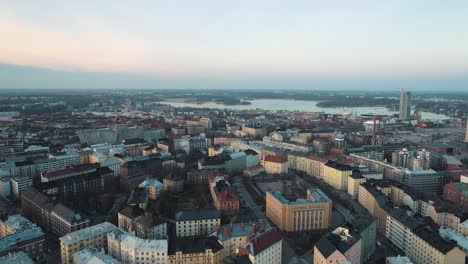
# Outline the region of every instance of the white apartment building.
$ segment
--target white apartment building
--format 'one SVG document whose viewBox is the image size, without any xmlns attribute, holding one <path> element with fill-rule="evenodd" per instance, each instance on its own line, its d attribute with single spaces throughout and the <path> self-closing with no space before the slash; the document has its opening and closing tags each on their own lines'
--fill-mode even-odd
<svg viewBox="0 0 468 264">
<path fill-rule="evenodd" d="M 394 209 L 388 213 L 386 228 L 386 237 L 401 250 L 416 264 L 432 263 L 451 264 L 461 264 L 465 263 L 465 254 L 454 242 L 444 239 L 439 235 L 437 230 L 432 230 L 431 227 L 427 226 L 421 221 L 406 214 L 406 212 L 400 209 Z"/>
<path fill-rule="evenodd" d="M 28 188 L 32 186 L 32 179 L 29 177 L 13 177 L 10 182 L 11 186 L 11 195 L 16 198 L 20 198 L 21 193 Z"/>
<path fill-rule="evenodd" d="M 186 211 L 181 211 L 177 213 L 175 217 L 176 223 L 176 233 L 177 237 L 193 236 L 197 236 L 206 235 L 214 231 L 216 226 L 220 226 L 220 215 L 216 209 L 198 209 L 194 210 Z"/>
<path fill-rule="evenodd" d="M 108 247 L 108 254 L 119 261 L 124 264 L 163 264 L 167 263 L 168 255 L 168 243 L 166 239 L 144 239 L 136 237 L 133 233 L 126 232 L 120 229 L 117 229 L 107 235 Z"/>
</svg>

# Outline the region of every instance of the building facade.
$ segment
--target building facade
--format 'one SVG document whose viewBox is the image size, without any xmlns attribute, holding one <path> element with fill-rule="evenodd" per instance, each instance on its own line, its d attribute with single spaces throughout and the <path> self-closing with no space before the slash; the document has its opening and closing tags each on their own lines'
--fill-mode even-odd
<svg viewBox="0 0 468 264">
<path fill-rule="evenodd" d="M 348 177 L 352 175 L 352 169 L 350 166 L 346 165 L 339 164 L 335 162 L 331 161 L 328 161 L 324 166 L 323 178 L 325 182 L 326 182 L 335 188 L 341 190 L 347 191 L 348 187 Z"/>
<path fill-rule="evenodd" d="M 408 120 L 410 119 L 411 111 L 411 92 L 407 91 L 406 91 L 402 89 L 400 92 L 400 101 L 399 114 L 399 118 L 402 120 Z"/>
<path fill-rule="evenodd" d="M 215 230 L 216 226 L 220 226 L 220 216 L 216 209 L 194 209 L 196 210 L 184 211 L 180 211 L 175 215 L 176 227 L 176 237 L 199 236 L 203 236 L 209 234 Z"/>
<path fill-rule="evenodd" d="M 60 242 L 61 260 L 61 264 L 73 263 L 73 254 L 85 248 L 107 248 L 107 234 L 118 228 L 116 226 L 107 222 L 99 224 L 71 233 L 59 238 Z"/>
<path fill-rule="evenodd" d="M 307 199 L 298 199 L 294 201 L 291 201 L 282 196 L 279 192 L 266 192 L 266 216 L 271 220 L 283 231 L 289 232 L 328 229 L 331 225 L 331 218 L 332 202 L 320 189 L 309 189 L 307 192 Z"/>
</svg>

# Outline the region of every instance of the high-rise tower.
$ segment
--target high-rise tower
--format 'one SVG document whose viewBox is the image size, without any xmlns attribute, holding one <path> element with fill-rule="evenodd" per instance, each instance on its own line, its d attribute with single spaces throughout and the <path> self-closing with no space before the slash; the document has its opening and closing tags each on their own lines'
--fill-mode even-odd
<svg viewBox="0 0 468 264">
<path fill-rule="evenodd" d="M 410 119 L 411 109 L 411 92 L 402 89 L 400 93 L 400 99 L 399 118 L 402 120 L 408 120 Z"/>
<path fill-rule="evenodd" d="M 466 129 L 465 142 L 468 142 L 468 114 L 467 116 L 467 120 Z"/>
</svg>

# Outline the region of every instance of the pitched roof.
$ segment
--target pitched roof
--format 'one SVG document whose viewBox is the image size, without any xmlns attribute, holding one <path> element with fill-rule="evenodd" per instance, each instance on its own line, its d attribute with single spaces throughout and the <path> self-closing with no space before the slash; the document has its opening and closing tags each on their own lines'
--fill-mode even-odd
<svg viewBox="0 0 468 264">
<path fill-rule="evenodd" d="M 253 252 L 253 255 L 256 255 L 268 248 L 274 244 L 282 240 L 281 236 L 278 233 L 275 229 L 271 229 L 267 231 L 266 232 L 259 235 L 250 240 L 250 244 L 252 245 Z"/>
</svg>

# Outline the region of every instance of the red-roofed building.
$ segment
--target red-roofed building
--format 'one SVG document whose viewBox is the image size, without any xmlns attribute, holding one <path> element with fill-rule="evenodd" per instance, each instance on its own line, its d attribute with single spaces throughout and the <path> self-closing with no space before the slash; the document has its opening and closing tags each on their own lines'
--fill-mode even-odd
<svg viewBox="0 0 468 264">
<path fill-rule="evenodd" d="M 245 169 L 243 172 L 244 175 L 252 177 L 253 176 L 255 176 L 265 171 L 264 167 L 260 164 L 253 166 Z"/>
<path fill-rule="evenodd" d="M 239 213 L 239 200 L 234 190 L 231 188 L 229 183 L 225 177 L 221 175 L 213 176 L 209 181 L 209 186 L 210 192 L 216 208 L 221 215 L 228 216 L 235 215 Z"/>
<path fill-rule="evenodd" d="M 276 263 L 280 264 L 282 256 L 282 239 L 278 232 L 274 229 L 270 229 L 270 230 L 247 239 L 247 243 L 238 249 L 238 257 L 247 256 L 251 263 L 272 263 L 272 264 Z"/>
<path fill-rule="evenodd" d="M 288 173 L 288 161 L 286 157 L 277 155 L 278 156 L 271 155 L 269 156 L 264 157 L 263 161 L 263 165 L 267 173 L 276 174 Z"/>
</svg>

